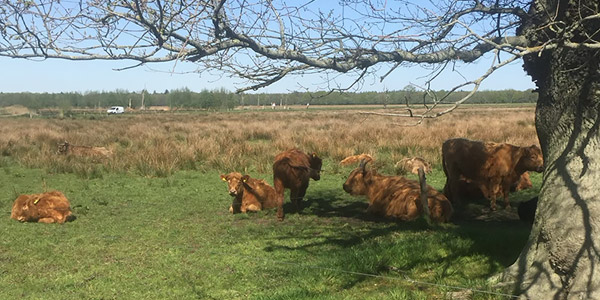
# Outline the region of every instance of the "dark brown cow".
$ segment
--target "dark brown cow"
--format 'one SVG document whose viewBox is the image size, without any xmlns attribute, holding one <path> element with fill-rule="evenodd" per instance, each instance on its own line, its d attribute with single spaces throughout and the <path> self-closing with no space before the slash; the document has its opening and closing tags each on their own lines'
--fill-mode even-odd
<svg viewBox="0 0 600 300">
<path fill-rule="evenodd" d="M 73 219 L 69 201 L 60 191 L 45 192 L 47 193 L 24 195 L 20 195 L 14 202 L 11 213 L 11 218 L 23 222 L 57 223 L 64 223 L 65 221 Z"/>
<path fill-rule="evenodd" d="M 471 182 L 481 190 L 485 198 L 491 200 L 491 209 L 496 210 L 496 196 L 503 196 L 505 207 L 509 208 L 510 204 L 508 197 L 511 185 L 518 180 L 525 171 L 543 172 L 543 158 L 540 148 L 534 145 L 529 147 L 522 147 L 506 144 L 476 141 L 460 138 L 444 141 L 442 149 L 443 168 L 447 178 L 443 193 L 455 204 L 460 204 L 460 189 L 461 181 Z"/>
<path fill-rule="evenodd" d="M 280 221 L 284 219 L 283 205 L 284 189 L 290 189 L 290 199 L 298 211 L 301 207 L 301 202 L 305 194 L 308 187 L 310 178 L 316 181 L 320 179 L 320 173 L 322 165 L 322 160 L 314 153 L 309 155 L 297 149 L 291 149 L 278 154 L 275 158 L 273 166 L 274 180 L 274 185 L 278 198 L 278 209 L 277 216 Z"/>
<path fill-rule="evenodd" d="M 273 187 L 270 186 L 266 181 L 252 178 L 248 175 L 241 176 L 243 175 L 237 172 L 233 172 L 226 175 L 220 175 L 220 178 L 224 181 L 228 183 L 228 189 L 229 193 L 234 199 L 229 210 L 232 213 L 245 213 L 249 211 L 259 211 L 263 209 L 269 209 L 277 206 L 277 196 Z"/>
<path fill-rule="evenodd" d="M 455 191 L 460 199 L 480 199 L 485 197 L 482 191 L 476 183 L 471 180 L 461 177 L 459 181 L 457 190 Z M 510 191 L 513 192 L 531 188 L 532 187 L 532 183 L 528 172 L 524 172 L 517 180 L 517 181 L 511 184 Z"/>
<path fill-rule="evenodd" d="M 358 168 L 352 171 L 343 186 L 344 190 L 353 195 L 366 195 L 369 199 L 368 213 L 381 216 L 395 218 L 406 221 L 414 220 L 423 214 L 423 206 L 421 201 L 422 191 L 418 182 L 401 176 L 386 176 L 378 174 L 375 170 L 367 170 L 365 167 L 366 163 L 362 162 Z M 427 184 L 426 196 L 431 219 L 436 222 L 445 222 L 449 221 L 453 211 L 452 206 L 448 199 L 441 193 L 436 190 Z"/>
<path fill-rule="evenodd" d="M 109 157 L 112 155 L 112 151 L 103 147 L 79 146 L 73 145 L 65 141 L 64 143 L 58 143 L 58 154 L 70 154 L 78 156 L 104 157 Z"/>
</svg>

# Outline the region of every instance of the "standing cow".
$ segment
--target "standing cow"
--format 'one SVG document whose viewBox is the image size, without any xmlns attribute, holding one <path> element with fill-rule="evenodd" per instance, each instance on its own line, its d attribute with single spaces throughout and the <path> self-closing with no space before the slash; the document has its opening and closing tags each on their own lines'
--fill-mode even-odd
<svg viewBox="0 0 600 300">
<path fill-rule="evenodd" d="M 11 218 L 23 222 L 57 223 L 63 223 L 66 221 L 73 219 L 69 201 L 62 192 L 58 191 L 45 192 L 47 193 L 24 195 L 20 195 L 14 202 L 11 213 Z"/>
<path fill-rule="evenodd" d="M 284 193 L 284 189 L 290 189 L 290 199 L 298 211 L 301 207 L 301 202 L 305 194 L 308 187 L 310 178 L 316 181 L 320 179 L 320 173 L 322 165 L 322 160 L 314 153 L 309 155 L 297 149 L 291 149 L 278 154 L 275 158 L 273 166 L 274 182 L 274 187 L 278 197 L 278 207 L 277 216 L 280 221 L 284 219 L 283 203 Z"/>
<path fill-rule="evenodd" d="M 429 185 L 423 184 L 427 191 L 421 189 L 419 182 L 400 176 L 386 176 L 378 174 L 375 170 L 368 170 L 365 168 L 366 162 L 362 161 L 360 166 L 351 172 L 343 187 L 346 192 L 355 195 L 366 195 L 369 199 L 368 213 L 385 217 L 395 218 L 406 221 L 414 220 L 424 213 L 422 198 L 426 198 L 430 216 L 433 221 L 438 222 L 448 222 L 453 212 L 452 206 L 448 199 L 442 194 Z"/>
<path fill-rule="evenodd" d="M 220 175 L 221 180 L 227 182 L 229 194 L 234 198 L 232 204 L 229 209 L 230 213 L 245 213 L 249 211 L 259 211 L 263 209 L 273 208 L 277 206 L 277 196 L 274 189 L 269 184 L 262 180 L 252 178 L 248 175 L 243 175 L 237 172 L 232 172 L 226 175 Z"/>
<path fill-rule="evenodd" d="M 503 143 L 503 144 L 470 140 L 462 138 L 445 140 L 442 147 L 442 155 L 443 169 L 447 178 L 443 193 L 455 204 L 460 204 L 460 190 L 465 181 L 476 185 L 487 199 L 491 200 L 491 209 L 496 210 L 496 196 L 503 196 L 505 208 L 511 208 L 508 196 L 512 184 L 518 181 L 524 172 L 529 171 L 543 172 L 543 158 L 540 148 L 534 145 L 529 147 L 521 147 Z"/>
</svg>

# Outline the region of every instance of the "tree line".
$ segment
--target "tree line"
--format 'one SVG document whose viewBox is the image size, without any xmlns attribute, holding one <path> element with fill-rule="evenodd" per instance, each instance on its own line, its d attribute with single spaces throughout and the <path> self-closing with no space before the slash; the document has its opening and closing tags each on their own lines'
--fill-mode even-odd
<svg viewBox="0 0 600 300">
<path fill-rule="evenodd" d="M 186 88 L 160 92 L 151 92 L 145 91 L 137 92 L 122 90 L 97 92 L 97 91 L 81 93 L 76 92 L 60 93 L 0 93 L 0 107 L 15 105 L 21 105 L 31 109 L 54 108 L 66 109 L 83 108 L 104 108 L 112 106 L 122 106 L 136 109 L 152 106 L 167 106 L 171 108 L 190 109 L 232 109 L 237 106 L 242 106 L 285 105 L 329 105 L 390 104 L 432 104 L 435 100 L 444 103 L 452 103 L 466 96 L 468 92 L 459 91 L 449 94 L 444 90 L 428 93 L 422 92 L 409 87 L 398 91 L 349 93 L 304 92 L 261 94 L 238 94 L 222 89 L 193 92 Z M 532 103 L 537 101 L 538 94 L 531 90 L 520 91 L 516 90 L 500 90 L 496 91 L 477 91 L 467 103 Z"/>
</svg>

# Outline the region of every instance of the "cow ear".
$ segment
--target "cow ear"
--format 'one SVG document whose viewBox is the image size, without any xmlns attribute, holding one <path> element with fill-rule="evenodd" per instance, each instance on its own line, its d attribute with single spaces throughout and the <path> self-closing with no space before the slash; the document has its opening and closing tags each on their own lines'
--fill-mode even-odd
<svg viewBox="0 0 600 300">
<path fill-rule="evenodd" d="M 242 177 L 242 181 L 245 183 L 248 181 L 249 177 L 249 175 L 245 175 Z"/>
<path fill-rule="evenodd" d="M 313 152 L 312 155 L 313 159 L 314 158 L 317 156 L 315 152 Z"/>
<path fill-rule="evenodd" d="M 227 181 L 226 176 L 221 174 L 220 177 L 222 181 Z"/>
</svg>

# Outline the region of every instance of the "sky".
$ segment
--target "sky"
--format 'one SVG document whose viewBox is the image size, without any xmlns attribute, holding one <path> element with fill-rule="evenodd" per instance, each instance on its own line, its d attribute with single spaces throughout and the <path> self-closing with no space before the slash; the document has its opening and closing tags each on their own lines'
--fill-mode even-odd
<svg viewBox="0 0 600 300">
<path fill-rule="evenodd" d="M 138 63 L 131 61 L 76 61 L 53 59 L 35 61 L 0 57 L 0 64 L 4 72 L 0 72 L 0 92 L 25 92 L 48 93 L 127 90 L 132 91 L 144 90 L 162 92 L 166 90 L 186 88 L 198 92 L 206 89 L 210 90 L 223 88 L 232 92 L 246 85 L 242 82 L 216 71 L 199 73 L 188 72 L 195 69 L 195 64 L 178 61 L 139 67 L 116 72 L 114 69 L 129 67 Z M 400 90 L 412 83 L 422 87 L 427 76 L 432 71 L 420 66 L 400 66 L 381 83 L 376 76 L 368 78 L 359 86 L 358 91 L 387 91 Z M 492 52 L 472 63 L 468 64 L 457 64 L 448 68 L 432 83 L 431 88 L 435 90 L 448 90 L 463 82 L 477 78 L 489 68 L 494 58 Z M 524 90 L 535 88 L 530 78 L 522 69 L 522 61 L 518 60 L 498 70 L 482 83 L 480 90 L 500 90 L 507 89 Z M 327 83 L 334 79 L 315 75 L 306 75 L 286 78 L 268 87 L 255 91 L 261 93 L 285 93 L 297 91 L 318 91 L 327 90 Z M 319 10 L 340 12 L 333 1 L 316 1 L 313 11 Z M 334 78 L 342 86 L 346 86 L 352 83 L 356 74 L 349 76 L 339 75 Z M 432 2 L 418 0 L 418 4 L 432 10 L 436 9 Z M 347 9 L 344 14 L 349 18 L 360 17 Z M 390 66 L 381 67 L 380 76 L 388 71 Z M 506 54 L 500 58 L 508 59 Z M 79 2 L 66 2 L 75 4 Z"/>
<path fill-rule="evenodd" d="M 224 88 L 232 92 L 245 85 L 239 81 L 220 74 L 216 71 L 210 73 L 183 73 L 194 68 L 192 63 L 178 62 L 173 74 L 174 63 L 139 67 L 122 71 L 113 70 L 133 65 L 130 61 L 73 61 L 56 59 L 37 61 L 0 57 L 0 64 L 3 70 L 0 74 L 0 92 L 8 93 L 15 92 L 54 93 L 67 92 L 111 91 L 118 90 L 139 91 L 143 89 L 160 92 L 182 88 L 186 88 L 198 92 L 204 89 L 210 90 Z M 410 84 L 422 85 L 425 76 L 431 71 L 418 66 L 399 67 L 383 82 L 371 77 L 365 80 L 358 91 L 373 91 L 400 90 Z M 482 83 L 480 90 L 498 90 L 507 89 L 524 90 L 534 88 L 531 78 L 522 70 L 522 61 L 518 60 L 498 70 Z M 458 72 L 447 68 L 431 87 L 436 90 L 443 89 L 447 90 L 465 81 L 464 77 L 471 77 L 484 73 L 490 65 L 490 57 L 485 57 L 471 64 L 457 66 Z M 299 76 L 288 78 L 256 92 L 262 93 L 285 93 L 309 89 L 310 91 L 325 90 L 324 78 L 314 76 Z M 352 82 L 353 77 L 341 76 L 335 79 L 341 84 Z"/>
</svg>

